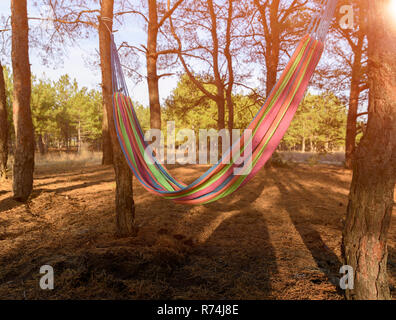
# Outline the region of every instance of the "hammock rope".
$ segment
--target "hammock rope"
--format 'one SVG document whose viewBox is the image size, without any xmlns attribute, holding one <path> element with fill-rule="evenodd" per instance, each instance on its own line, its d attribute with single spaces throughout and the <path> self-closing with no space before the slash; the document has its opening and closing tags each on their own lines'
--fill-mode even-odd
<svg viewBox="0 0 396 320">
<path fill-rule="evenodd" d="M 337 4 L 337 0 L 321 0 L 321 9 L 312 20 L 307 34 L 299 43 L 289 62 L 265 102 L 247 128 L 251 130 L 252 136 L 246 130 L 242 135 L 221 158 L 218 163 L 213 166 L 191 184 L 187 185 L 173 178 L 166 168 L 152 155 L 146 152 L 148 145 L 144 138 L 143 132 L 129 95 L 118 52 L 112 35 L 111 59 L 113 76 L 113 109 L 115 126 L 119 142 L 129 166 L 138 180 L 147 191 L 178 203 L 191 204 L 204 204 L 216 201 L 236 191 L 250 181 L 265 164 L 276 149 L 287 130 L 303 97 L 323 52 L 325 39 Z"/>
</svg>

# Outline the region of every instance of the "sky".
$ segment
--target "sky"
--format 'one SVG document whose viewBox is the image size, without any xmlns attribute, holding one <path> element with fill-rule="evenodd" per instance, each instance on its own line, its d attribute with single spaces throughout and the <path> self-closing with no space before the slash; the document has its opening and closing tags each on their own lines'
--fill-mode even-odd
<svg viewBox="0 0 396 320">
<path fill-rule="evenodd" d="M 95 59 L 95 53 L 98 49 L 98 38 L 96 34 L 92 38 L 80 41 L 78 47 L 66 47 L 66 55 L 62 57 L 60 63 L 55 66 L 49 66 L 43 65 L 42 60 L 37 49 L 30 49 L 29 53 L 32 73 L 40 78 L 44 74 L 45 77 L 55 81 L 65 74 L 68 73 L 73 80 L 75 78 L 81 87 L 85 86 L 90 89 L 99 89 L 101 80 L 100 70 L 91 66 L 86 62 Z M 133 16 L 129 16 L 126 20 L 122 28 L 115 33 L 115 39 L 118 44 L 124 41 L 137 46 L 146 42 L 146 37 L 142 24 L 135 20 Z M 141 81 L 137 83 L 127 79 L 130 94 L 133 100 L 137 101 L 146 106 L 148 105 L 148 90 L 146 81 Z M 160 94 L 161 100 L 164 100 L 176 86 L 177 82 L 177 77 L 168 77 L 160 80 Z M 10 0 L 0 0 L 0 16 L 10 17 Z M 28 17 L 36 17 L 40 16 L 40 11 L 32 5 L 34 1 L 28 0 Z M 29 20 L 29 28 L 35 28 L 40 27 L 38 21 Z M 11 62 L 9 57 L 1 57 L 2 62 L 10 65 Z"/>
</svg>

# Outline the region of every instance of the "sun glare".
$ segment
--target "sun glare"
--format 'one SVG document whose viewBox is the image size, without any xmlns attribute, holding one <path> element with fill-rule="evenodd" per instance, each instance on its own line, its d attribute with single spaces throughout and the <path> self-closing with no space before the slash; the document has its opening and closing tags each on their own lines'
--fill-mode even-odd
<svg viewBox="0 0 396 320">
<path fill-rule="evenodd" d="M 395 30 L 396 30 L 396 0 L 390 0 L 388 13 L 390 20 L 390 27 Z"/>
<path fill-rule="evenodd" d="M 390 11 L 396 19 L 396 0 L 390 0 Z"/>
</svg>

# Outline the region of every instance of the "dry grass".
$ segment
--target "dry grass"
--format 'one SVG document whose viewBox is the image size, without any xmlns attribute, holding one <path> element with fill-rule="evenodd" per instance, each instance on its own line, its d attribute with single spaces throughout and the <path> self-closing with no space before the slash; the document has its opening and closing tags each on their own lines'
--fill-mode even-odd
<svg viewBox="0 0 396 320">
<path fill-rule="evenodd" d="M 119 239 L 114 236 L 114 177 L 112 168 L 99 166 L 100 157 L 89 156 L 84 159 L 38 159 L 35 180 L 35 189 L 28 204 L 23 205 L 11 200 L 11 183 L 2 184 L 0 190 L 0 299 L 232 299 L 343 299 L 342 293 L 336 287 L 340 262 L 340 247 L 342 223 L 346 208 L 349 183 L 351 178 L 350 172 L 338 167 L 323 165 L 312 166 L 301 164 L 283 168 L 269 168 L 262 170 L 252 182 L 237 193 L 216 203 L 202 206 L 183 206 L 152 196 L 135 183 L 136 218 L 141 228 L 137 237 Z M 394 211 L 389 239 L 390 251 L 388 267 L 393 294 L 395 294 L 396 276 L 396 211 Z M 39 267 L 45 264 L 53 265 L 55 272 L 55 291 L 39 290 Z M 206 169 L 202 166 L 171 168 L 174 174 L 188 181 L 196 177 Z"/>
</svg>

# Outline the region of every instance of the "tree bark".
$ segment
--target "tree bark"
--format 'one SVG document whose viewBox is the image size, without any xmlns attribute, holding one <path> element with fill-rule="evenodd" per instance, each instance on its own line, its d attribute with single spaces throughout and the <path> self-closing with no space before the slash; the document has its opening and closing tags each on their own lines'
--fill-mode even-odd
<svg viewBox="0 0 396 320">
<path fill-rule="evenodd" d="M 116 211 L 116 223 L 117 235 L 122 236 L 132 236 L 136 235 L 137 229 L 135 225 L 135 207 L 133 197 L 132 173 L 126 161 L 118 141 L 113 117 L 112 86 L 111 55 L 111 38 L 109 30 L 112 30 L 114 0 L 102 0 L 101 11 L 101 16 L 99 26 L 99 43 L 101 64 L 102 80 L 103 104 L 107 112 L 109 131 L 113 153 L 113 162 L 116 180 L 116 197 L 115 201 Z"/>
<path fill-rule="evenodd" d="M 82 150 L 82 144 L 81 127 L 81 120 L 78 121 L 77 136 L 77 148 L 78 154 L 81 154 Z"/>
<path fill-rule="evenodd" d="M 269 42 L 266 46 L 267 51 L 265 57 L 267 70 L 266 71 L 266 96 L 268 97 L 276 83 L 278 70 L 280 49 L 280 33 L 278 19 L 277 17 L 279 8 L 279 0 L 274 0 L 271 4 L 270 21 L 271 31 L 269 37 Z"/>
<path fill-rule="evenodd" d="M 273 0 L 269 6 L 269 23 L 267 23 L 267 14 L 266 9 L 267 3 L 263 4 L 258 0 L 255 0 L 254 2 L 259 11 L 260 15 L 260 19 L 264 32 L 266 42 L 265 49 L 264 57 L 266 62 L 266 96 L 268 97 L 272 89 L 276 83 L 279 62 L 280 46 L 280 24 L 278 18 L 278 14 L 279 10 L 280 0 Z"/>
<path fill-rule="evenodd" d="M 182 42 L 176 33 L 171 18 L 170 21 L 172 34 L 179 46 L 177 53 L 183 67 L 189 78 L 194 84 L 203 94 L 216 103 L 218 112 L 217 127 L 219 131 L 225 128 L 225 110 L 228 99 L 228 103 L 227 107 L 230 113 L 228 125 L 229 127 L 233 125 L 234 111 L 232 100 L 232 87 L 234 83 L 234 76 L 233 71 L 229 73 L 229 90 L 227 93 L 225 82 L 225 77 L 222 77 L 219 59 L 220 52 L 218 35 L 217 32 L 217 14 L 216 14 L 213 0 L 206 0 L 210 19 L 210 26 L 208 26 L 208 30 L 210 30 L 212 43 L 213 47 L 209 48 L 211 59 L 209 63 L 213 72 L 213 84 L 216 88 L 216 93 L 212 93 L 206 89 L 202 82 L 197 78 L 189 68 L 183 56 L 182 49 Z M 230 34 L 231 25 L 229 24 L 227 28 L 226 38 L 227 36 L 225 52 L 228 65 L 228 72 L 232 67 L 232 58 L 230 55 L 230 49 L 231 39 Z M 230 2 L 229 12 L 232 16 L 232 6 Z M 221 151 L 221 140 L 218 146 Z"/>
<path fill-rule="evenodd" d="M 158 25 L 157 0 L 148 0 L 149 14 L 148 24 L 147 47 L 146 59 L 147 61 L 147 79 L 149 94 L 150 118 L 150 125 L 152 129 L 161 129 L 161 114 L 159 94 L 159 79 L 157 71 L 157 43 L 158 31 L 159 27 Z"/>
<path fill-rule="evenodd" d="M 13 188 L 14 198 L 19 201 L 26 201 L 31 193 L 33 186 L 34 156 L 35 147 L 34 138 L 34 134 L 30 107 L 31 87 L 31 75 L 29 59 L 28 34 L 28 29 L 27 6 L 26 0 L 11 0 L 11 7 L 12 41 L 12 56 L 14 95 L 13 96 L 13 113 L 15 132 L 16 146 L 14 154 L 13 179 Z"/>
<path fill-rule="evenodd" d="M 234 75 L 233 60 L 231 52 L 231 30 L 233 18 L 233 0 L 228 0 L 228 13 L 227 17 L 226 38 L 226 43 L 224 52 L 227 62 L 227 67 L 229 78 L 228 84 L 226 90 L 226 99 L 228 114 L 228 128 L 231 138 L 232 136 L 232 131 L 234 124 L 234 106 L 232 96 L 233 87 L 235 79 Z"/>
<path fill-rule="evenodd" d="M 215 12 L 213 0 L 207 0 L 208 9 L 210 16 L 211 22 L 210 29 L 213 45 L 212 57 L 213 59 L 214 83 L 216 87 L 216 102 L 218 110 L 218 117 L 217 126 L 219 131 L 225 128 L 225 108 L 226 104 L 225 91 L 225 86 L 220 73 L 219 50 L 219 42 L 217 30 L 217 17 Z M 222 149 L 221 143 L 219 143 L 219 148 Z"/>
<path fill-rule="evenodd" d="M 346 138 L 345 159 L 345 166 L 348 170 L 353 168 L 353 160 L 356 147 L 357 123 L 357 118 L 360 92 L 360 87 L 362 72 L 362 63 L 363 47 L 365 34 L 361 30 L 358 37 L 358 42 L 354 50 L 354 59 L 352 69 L 351 86 L 350 90 L 349 105 L 347 120 Z"/>
<path fill-rule="evenodd" d="M 342 248 L 345 264 L 350 265 L 354 271 L 354 289 L 348 289 L 346 295 L 348 299 L 390 299 L 390 292 L 387 277 L 387 238 L 392 214 L 396 172 L 396 64 L 395 60 L 396 48 L 396 28 L 392 27 L 392 23 L 387 0 L 370 1 L 368 32 L 369 52 L 369 117 L 367 129 L 363 138 L 356 151 L 353 179 L 351 186 L 346 221 L 343 233 L 343 244 Z"/>
<path fill-rule="evenodd" d="M 109 165 L 113 164 L 113 152 L 109 130 L 107 111 L 105 105 L 103 105 L 103 110 L 102 131 L 102 165 Z"/>
<path fill-rule="evenodd" d="M 44 155 L 46 152 L 46 150 L 42 134 L 38 134 L 37 141 L 39 151 L 41 155 Z"/>
<path fill-rule="evenodd" d="M 8 120 L 6 100 L 6 92 L 3 67 L 0 62 L 0 181 L 6 179 L 7 164 L 8 158 Z"/>
</svg>

